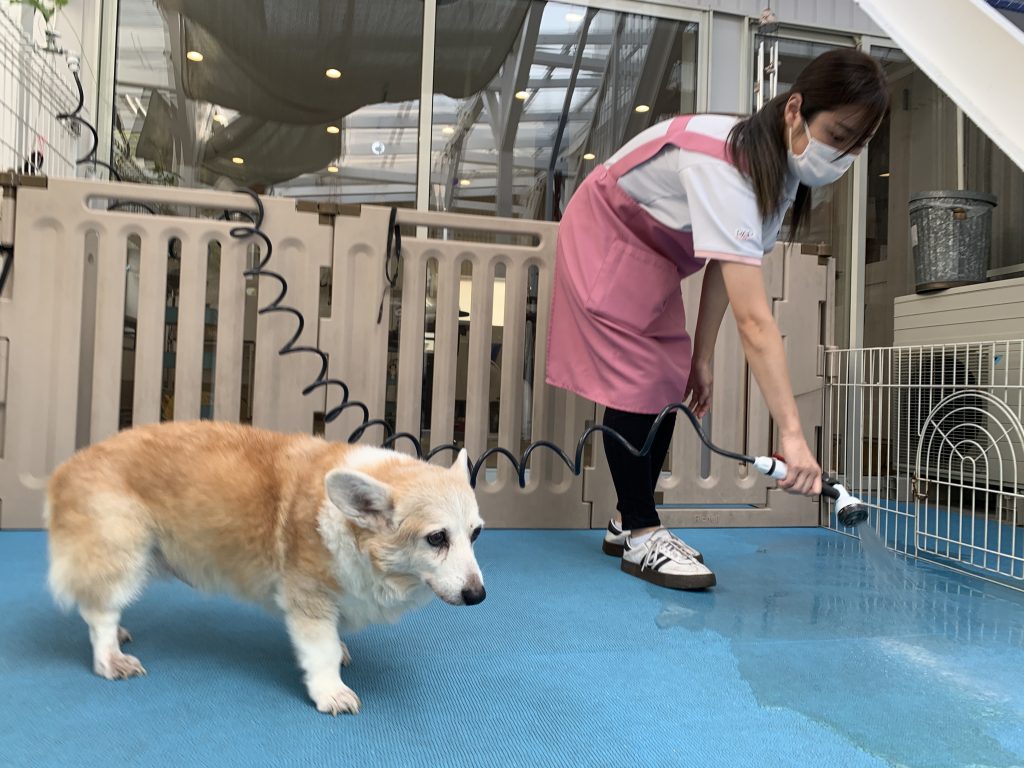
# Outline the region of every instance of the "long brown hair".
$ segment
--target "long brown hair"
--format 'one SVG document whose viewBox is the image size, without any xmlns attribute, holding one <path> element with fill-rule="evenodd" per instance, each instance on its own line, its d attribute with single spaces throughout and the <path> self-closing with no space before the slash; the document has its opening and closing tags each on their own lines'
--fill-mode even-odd
<svg viewBox="0 0 1024 768">
<path fill-rule="evenodd" d="M 736 165 L 751 179 L 761 215 L 766 218 L 775 213 L 783 197 L 788 169 L 787 148 L 784 135 L 784 108 L 790 96 L 798 92 L 802 97 L 801 116 L 809 123 L 816 114 L 849 106 L 861 106 L 856 138 L 850 149 L 866 143 L 888 109 L 889 97 L 885 76 L 878 62 L 869 56 L 853 49 L 835 49 L 813 59 L 799 75 L 789 92 L 777 96 L 764 105 L 759 111 L 737 123 L 728 136 L 728 149 Z M 791 243 L 806 222 L 810 207 L 810 189 L 801 183 L 792 208 Z"/>
</svg>

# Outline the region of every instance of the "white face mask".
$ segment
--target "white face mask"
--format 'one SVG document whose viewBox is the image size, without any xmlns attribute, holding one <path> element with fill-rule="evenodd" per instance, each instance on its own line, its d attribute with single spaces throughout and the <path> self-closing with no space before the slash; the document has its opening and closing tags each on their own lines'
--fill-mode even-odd
<svg viewBox="0 0 1024 768">
<path fill-rule="evenodd" d="M 792 128 L 790 128 L 789 137 L 788 164 L 791 171 L 801 183 L 809 187 L 819 187 L 833 183 L 843 176 L 857 158 L 852 153 L 839 157 L 840 151 L 815 139 L 811 135 L 806 121 L 803 122 L 808 143 L 806 149 L 799 155 L 794 155 L 792 148 Z"/>
</svg>

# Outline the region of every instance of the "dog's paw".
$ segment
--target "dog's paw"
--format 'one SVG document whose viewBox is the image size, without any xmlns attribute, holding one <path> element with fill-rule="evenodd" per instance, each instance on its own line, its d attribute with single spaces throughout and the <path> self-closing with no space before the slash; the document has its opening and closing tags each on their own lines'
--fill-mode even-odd
<svg viewBox="0 0 1024 768">
<path fill-rule="evenodd" d="M 352 658 L 349 650 L 347 646 L 343 640 L 340 644 L 341 648 L 341 667 L 347 667 L 351 664 Z"/>
<path fill-rule="evenodd" d="M 133 656 L 122 654 L 112 654 L 103 660 L 97 660 L 94 666 L 94 671 L 99 675 L 109 680 L 125 679 L 136 676 L 145 675 L 146 671 L 138 659 Z"/>
<path fill-rule="evenodd" d="M 131 635 L 128 630 L 123 627 L 118 627 L 118 633 L 117 635 L 119 644 L 122 645 L 131 643 L 133 639 Z"/>
<path fill-rule="evenodd" d="M 330 691 L 312 696 L 318 711 L 331 715 L 346 714 L 356 714 L 360 711 L 361 703 L 356 693 L 342 683 L 336 688 Z"/>
</svg>

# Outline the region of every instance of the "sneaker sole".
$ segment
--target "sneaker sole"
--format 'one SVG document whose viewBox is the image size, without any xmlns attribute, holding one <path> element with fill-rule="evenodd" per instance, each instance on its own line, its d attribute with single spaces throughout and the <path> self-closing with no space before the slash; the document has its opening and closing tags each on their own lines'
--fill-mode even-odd
<svg viewBox="0 0 1024 768">
<path fill-rule="evenodd" d="M 604 554 L 615 557 L 621 557 L 624 552 L 624 546 L 621 544 L 617 544 L 604 540 L 602 544 L 602 550 Z"/>
<path fill-rule="evenodd" d="M 624 546 L 621 544 L 617 544 L 604 540 L 602 543 L 602 550 L 604 554 L 615 557 L 621 558 L 624 553 Z M 700 563 L 704 563 L 703 554 L 698 552 L 695 556 L 695 559 Z"/>
<path fill-rule="evenodd" d="M 639 564 L 635 564 L 622 559 L 620 568 L 624 572 L 648 582 L 667 588 L 682 590 L 700 590 L 715 586 L 717 582 L 714 573 L 695 575 L 672 575 L 650 570 L 643 571 Z"/>
</svg>

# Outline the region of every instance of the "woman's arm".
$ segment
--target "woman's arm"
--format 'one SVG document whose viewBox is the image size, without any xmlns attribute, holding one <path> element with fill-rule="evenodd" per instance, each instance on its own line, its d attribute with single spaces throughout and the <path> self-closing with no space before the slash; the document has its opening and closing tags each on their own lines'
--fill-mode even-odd
<svg viewBox="0 0 1024 768">
<path fill-rule="evenodd" d="M 722 274 L 722 263 L 717 260 L 709 260 L 705 268 L 697 322 L 694 336 L 693 361 L 699 364 L 710 364 L 722 320 L 729 300 Z"/>
<path fill-rule="evenodd" d="M 785 489 L 804 494 L 820 494 L 821 471 L 804 438 L 790 381 L 782 338 L 771 312 L 760 267 L 728 262 L 722 262 L 720 268 L 726 292 L 732 308 L 747 359 L 779 430 L 781 450 L 789 468 L 789 476 L 779 484 Z"/>
</svg>

